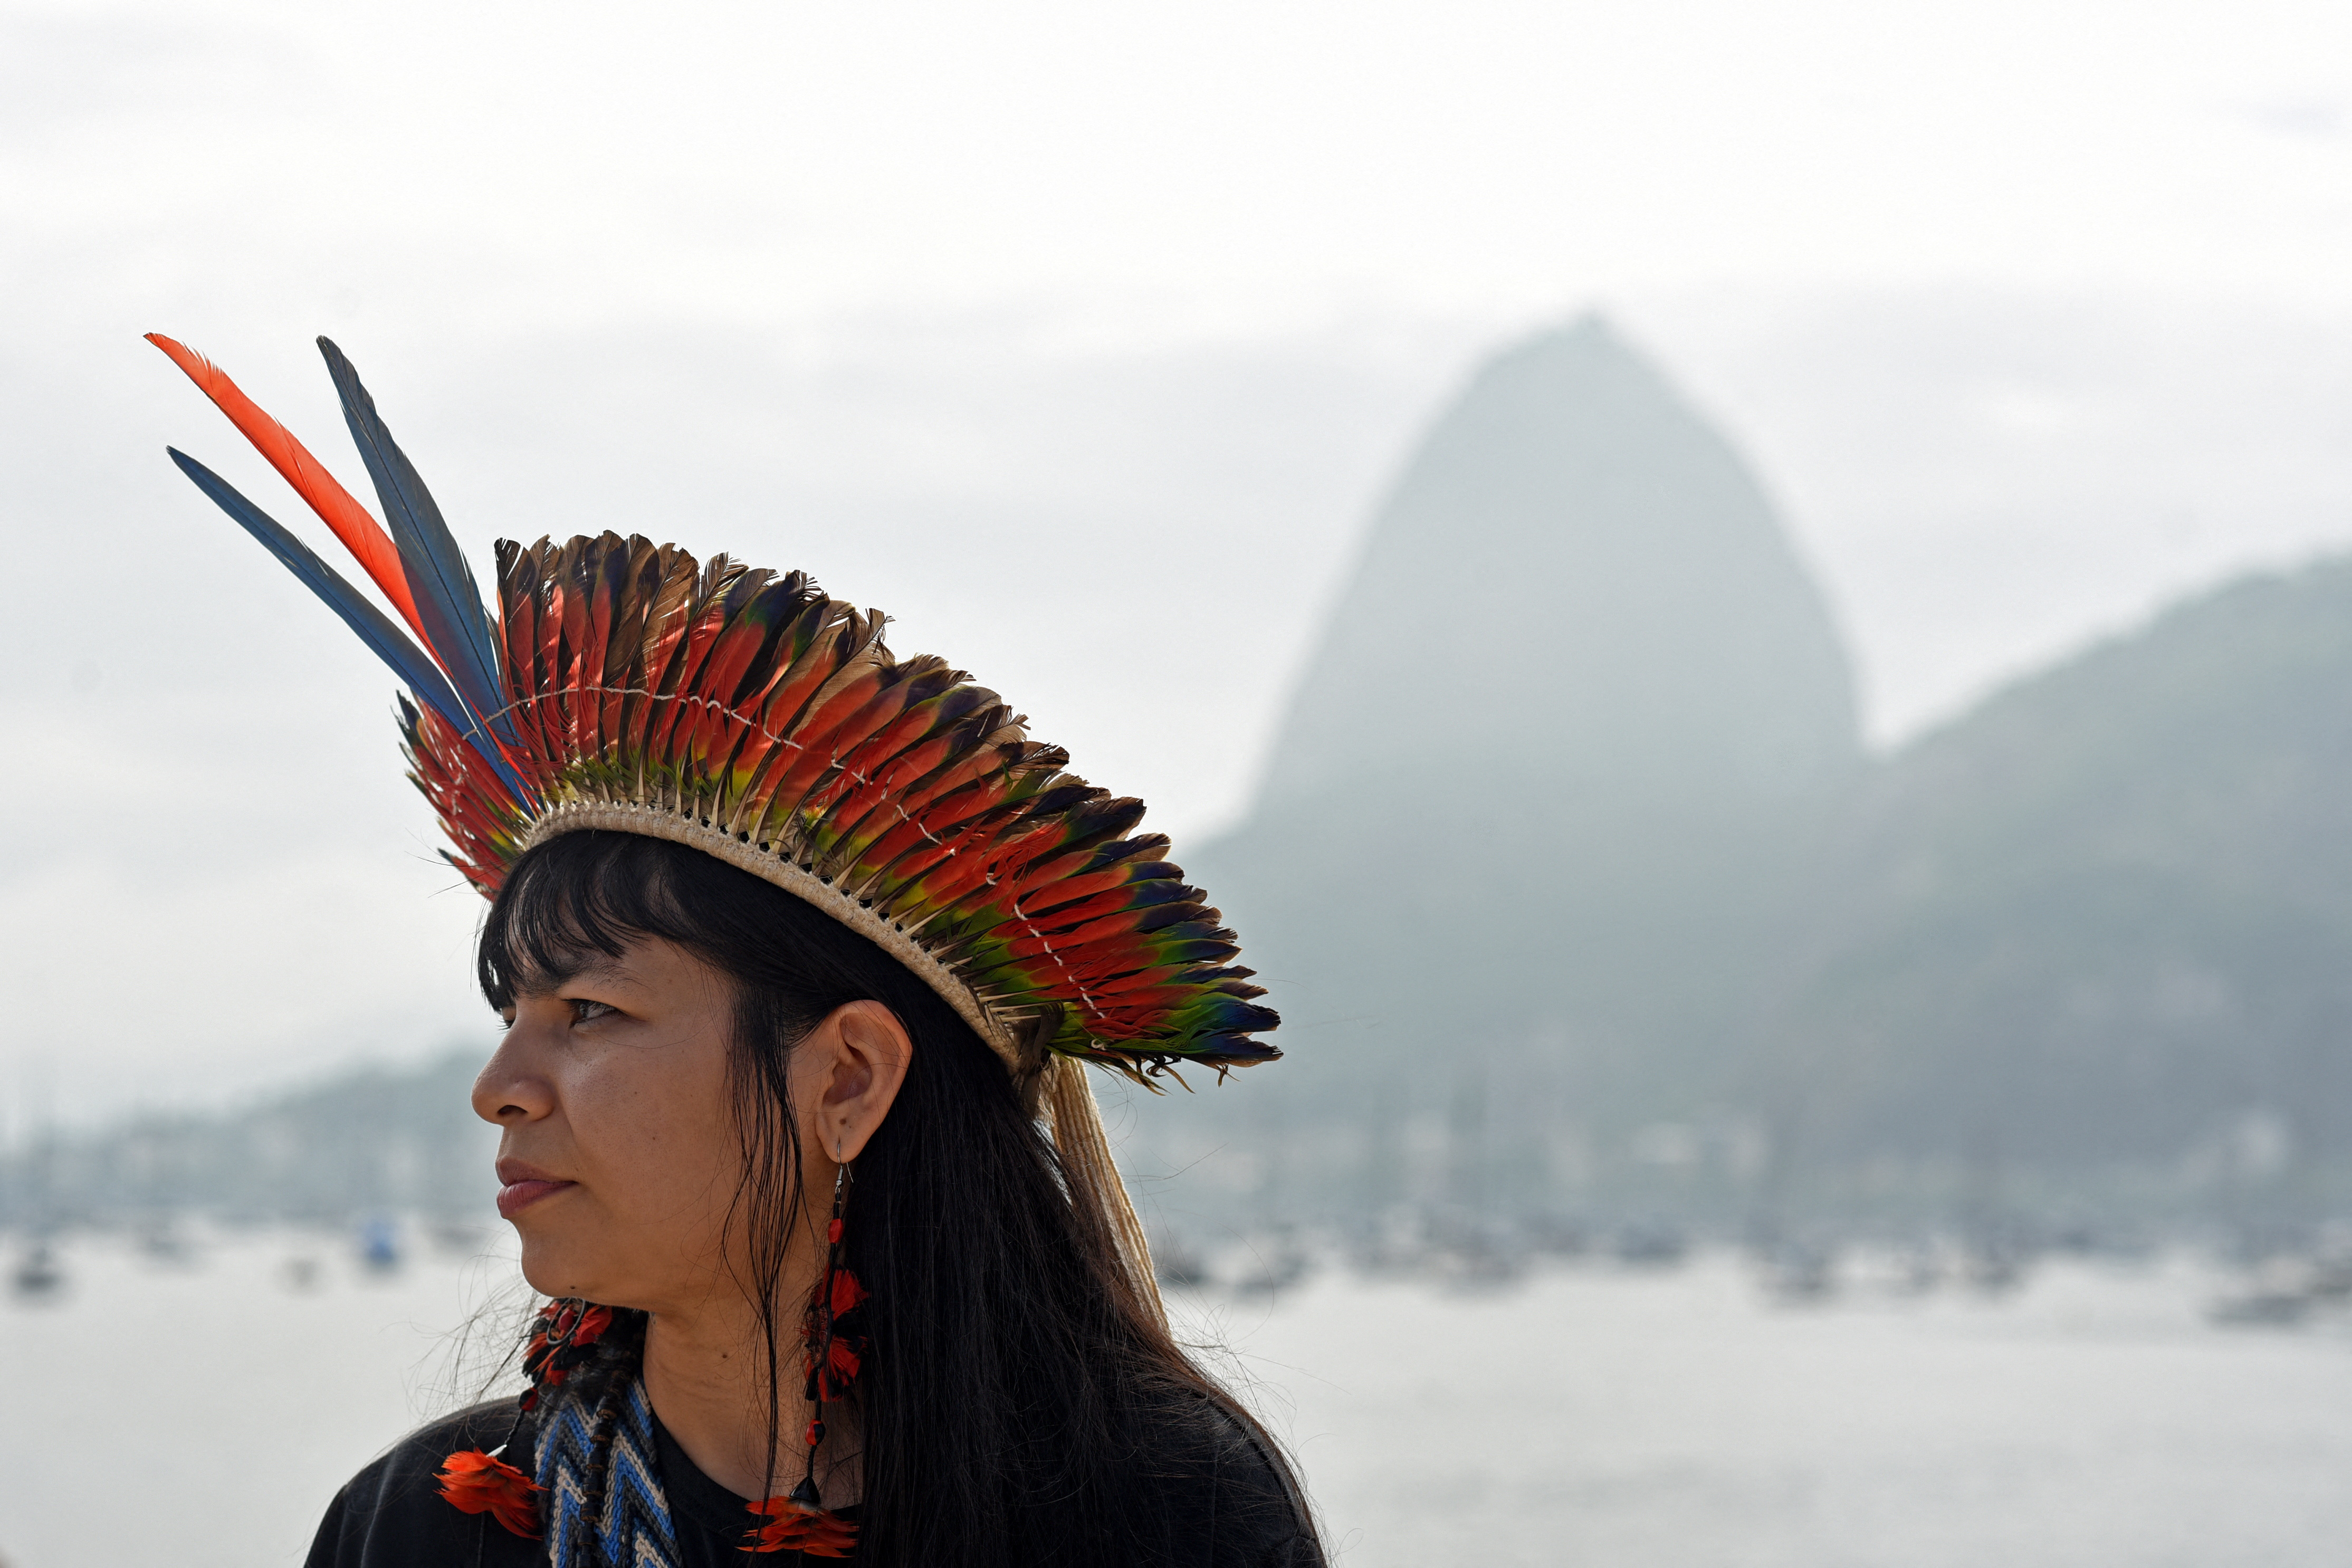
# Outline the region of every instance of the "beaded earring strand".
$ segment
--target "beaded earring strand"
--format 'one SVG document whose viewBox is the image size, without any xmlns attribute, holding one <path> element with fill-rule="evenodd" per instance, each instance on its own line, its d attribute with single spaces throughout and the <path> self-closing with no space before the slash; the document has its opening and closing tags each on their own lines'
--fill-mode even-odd
<svg viewBox="0 0 2352 1568">
<path fill-rule="evenodd" d="M 826 1228 L 826 1263 L 807 1309 L 803 1326 L 805 1395 L 814 1408 L 803 1436 L 806 1451 L 803 1477 L 790 1493 L 749 1506 L 766 1521 L 755 1527 L 745 1550 L 756 1552 L 797 1550 L 810 1556 L 846 1557 L 855 1553 L 856 1524 L 824 1508 L 814 1473 L 817 1453 L 826 1436 L 825 1405 L 843 1397 L 860 1371 L 869 1343 L 853 1319 L 868 1293 L 846 1266 L 845 1253 L 846 1197 L 853 1179 L 850 1163 L 838 1161 L 832 1211 Z"/>
</svg>

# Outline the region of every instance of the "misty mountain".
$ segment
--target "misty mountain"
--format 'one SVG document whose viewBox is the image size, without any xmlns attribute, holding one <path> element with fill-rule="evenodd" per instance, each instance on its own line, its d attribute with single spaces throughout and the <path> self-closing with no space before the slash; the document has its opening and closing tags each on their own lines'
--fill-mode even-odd
<svg viewBox="0 0 2352 1568">
<path fill-rule="evenodd" d="M 1227 837 L 1183 858 L 1238 930 L 1285 1016 L 1283 1066 L 1201 1100 L 1200 1116 L 1270 1115 L 1297 1125 L 1364 1114 L 1407 1077 L 1442 1101 L 1466 1077 L 1518 1078 L 1513 1098 L 1568 1097 L 1585 1117 L 1619 1123 L 1711 1097 L 1764 984 L 1781 909 L 1808 845 L 1861 767 L 1851 671 L 1823 602 L 1758 482 L 1727 441 L 1601 320 L 1589 318 L 1497 354 L 1437 417 L 1384 500 L 1287 713 L 1249 819 Z"/>
<path fill-rule="evenodd" d="M 1599 316 L 1514 345 L 1482 366 L 1425 435 L 1376 514 L 1349 580 L 1293 696 L 1262 785 L 1252 826 L 1309 816 L 1366 795 L 1397 802 L 1478 781 L 1532 793 L 1546 805 L 1570 812 L 1629 813 L 1664 793 L 1677 800 L 1788 800 L 1841 779 L 1857 760 L 1852 675 L 1818 591 L 1752 475 L 1726 440 Z"/>
<path fill-rule="evenodd" d="M 2176 1161 L 2248 1116 L 2277 1119 L 2307 1155 L 2352 1155 L 2352 561 L 2233 583 L 2048 672 L 2019 683 L 1874 768 L 1846 811 L 1806 914 L 1805 947 L 1786 973 L 1748 1088 L 1800 1161 L 1847 1165 L 1876 1159 L 2000 1161 L 2042 1168 Z"/>
</svg>

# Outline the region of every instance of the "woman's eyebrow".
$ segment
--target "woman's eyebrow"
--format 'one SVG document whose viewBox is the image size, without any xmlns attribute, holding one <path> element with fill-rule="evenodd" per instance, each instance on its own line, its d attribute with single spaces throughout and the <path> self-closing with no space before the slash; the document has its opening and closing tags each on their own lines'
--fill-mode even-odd
<svg viewBox="0 0 2352 1568">
<path fill-rule="evenodd" d="M 618 984 L 634 986 L 638 984 L 638 978 L 625 960 L 599 953 L 572 969 L 554 983 L 559 986 L 583 980 Z"/>
<path fill-rule="evenodd" d="M 535 966 L 515 977 L 512 989 L 516 995 L 551 995 L 562 987 L 583 980 L 637 987 L 641 982 L 627 963 L 617 957 L 592 952 L 558 966 Z"/>
</svg>

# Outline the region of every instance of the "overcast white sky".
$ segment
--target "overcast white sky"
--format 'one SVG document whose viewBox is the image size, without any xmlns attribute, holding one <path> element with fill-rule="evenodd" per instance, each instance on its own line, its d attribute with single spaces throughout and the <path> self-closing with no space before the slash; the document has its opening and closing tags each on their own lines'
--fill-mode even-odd
<svg viewBox="0 0 2352 1568">
<path fill-rule="evenodd" d="M 1999 681 L 2231 571 L 2352 541 L 2352 9 L 2263 4 L 1232 4 L 288 5 L 0 7 L 0 456 L 9 767 L 0 788 L 0 1124 L 22 1121 L 37 1079 L 66 1114 L 229 1094 L 361 1057 L 409 1057 L 488 1034 L 464 980 L 475 903 L 432 866 L 430 823 L 396 775 L 383 674 L 162 460 L 167 439 L 215 462 L 290 522 L 300 510 L 138 333 L 163 329 L 212 353 L 357 484 L 310 334 L 328 331 L 352 353 L 465 539 L 616 526 L 813 570 L 837 593 L 897 613 L 900 647 L 944 651 L 1018 700 L 1100 781 L 1144 794 L 1180 836 L 1233 816 L 1354 532 L 1416 427 L 1484 351 L 1588 307 L 1606 308 L 1723 421 L 1764 474 L 1840 609 L 1882 742 L 1916 731 Z"/>
</svg>

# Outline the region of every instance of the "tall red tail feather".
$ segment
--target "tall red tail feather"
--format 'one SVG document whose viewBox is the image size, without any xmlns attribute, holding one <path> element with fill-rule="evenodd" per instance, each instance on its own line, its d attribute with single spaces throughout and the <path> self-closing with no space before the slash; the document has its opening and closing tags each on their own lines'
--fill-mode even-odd
<svg viewBox="0 0 2352 1568">
<path fill-rule="evenodd" d="M 225 414 L 331 530 L 422 642 L 430 649 L 394 543 L 379 523 L 279 422 L 254 404 L 225 373 L 201 355 L 159 332 L 146 334 Z"/>
</svg>

